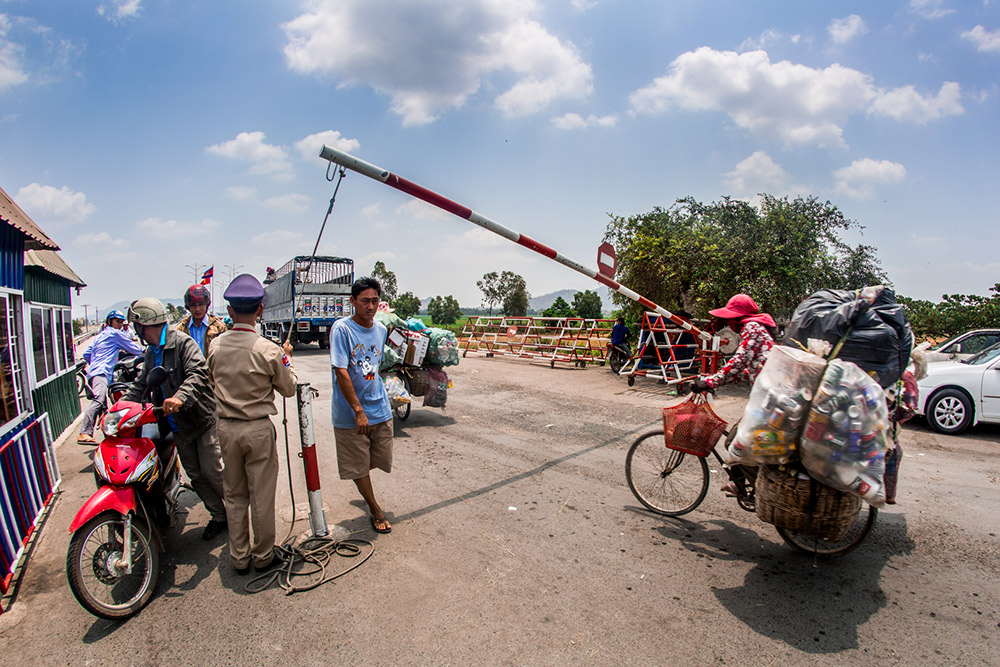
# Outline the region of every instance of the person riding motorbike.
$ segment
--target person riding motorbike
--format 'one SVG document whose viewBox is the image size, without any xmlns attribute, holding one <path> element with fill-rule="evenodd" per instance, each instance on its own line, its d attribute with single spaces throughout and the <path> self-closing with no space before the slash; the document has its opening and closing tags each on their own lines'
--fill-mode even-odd
<svg viewBox="0 0 1000 667">
<path fill-rule="evenodd" d="M 184 293 L 184 304 L 189 312 L 177 326 L 178 330 L 192 337 L 199 346 L 203 354 L 207 356 L 208 349 L 212 340 L 229 328 L 223 320 L 208 312 L 211 302 L 211 293 L 204 285 L 191 285 Z"/>
<path fill-rule="evenodd" d="M 111 381 L 115 365 L 118 361 L 120 351 L 136 356 L 143 355 L 143 348 L 134 340 L 124 328 L 125 317 L 119 310 L 110 310 L 106 317 L 105 325 L 82 355 L 84 360 L 88 364 L 87 379 L 94 397 L 86 409 L 76 443 L 83 445 L 94 445 L 98 442 L 93 437 L 96 421 L 104 409 L 108 386 Z"/>
<path fill-rule="evenodd" d="M 692 393 L 714 392 L 719 386 L 745 379 L 752 385 L 761 371 L 768 353 L 774 345 L 774 332 L 776 324 L 771 315 L 761 312 L 754 300 L 746 294 L 737 294 L 730 298 L 725 307 L 709 311 L 710 315 L 719 320 L 719 328 L 727 326 L 740 335 L 740 343 L 735 353 L 725 365 L 716 373 L 694 381 L 691 388 Z M 731 481 L 722 486 L 724 492 L 735 494 L 737 490 L 735 484 Z M 755 479 L 755 471 L 742 467 L 747 478 L 751 480 Z"/>
</svg>

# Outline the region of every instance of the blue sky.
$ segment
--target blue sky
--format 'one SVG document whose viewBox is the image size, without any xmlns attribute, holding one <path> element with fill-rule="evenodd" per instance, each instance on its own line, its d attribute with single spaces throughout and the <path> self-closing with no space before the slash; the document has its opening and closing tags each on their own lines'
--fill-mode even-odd
<svg viewBox="0 0 1000 667">
<path fill-rule="evenodd" d="M 333 189 L 318 151 L 325 142 L 429 188 L 592 266 L 610 214 L 638 214 L 688 195 L 706 202 L 729 196 L 752 200 L 757 193 L 827 198 L 866 228 L 859 240 L 874 245 L 899 293 L 937 301 L 943 293 L 985 294 L 1000 278 L 1000 222 L 992 196 L 1000 180 L 998 104 L 1000 63 L 1000 13 L 997 0 L 923 0 L 871 2 L 588 0 L 327 0 L 272 2 L 261 0 L 0 0 L 0 185 L 61 245 L 65 259 L 89 285 L 75 303 L 105 305 L 142 296 L 177 297 L 210 264 L 223 286 L 232 271 L 257 274 L 313 249 Z M 362 275 L 380 258 L 397 274 L 400 288 L 423 297 L 452 294 L 465 306 L 479 305 L 475 281 L 488 271 L 519 271 L 535 296 L 563 288 L 589 289 L 598 283 L 358 174 L 348 174 L 322 239 L 320 253 L 352 257 Z"/>
</svg>

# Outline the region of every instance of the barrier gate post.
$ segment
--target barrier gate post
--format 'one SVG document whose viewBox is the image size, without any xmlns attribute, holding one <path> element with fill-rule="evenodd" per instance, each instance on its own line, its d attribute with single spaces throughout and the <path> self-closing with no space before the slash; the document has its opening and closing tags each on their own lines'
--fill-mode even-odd
<svg viewBox="0 0 1000 667">
<path fill-rule="evenodd" d="M 310 523 L 314 537 L 324 537 L 328 535 L 328 530 L 322 501 L 321 488 L 315 445 L 315 438 L 313 424 L 312 399 L 318 395 L 318 391 L 314 389 L 307 383 L 298 383 L 296 394 L 298 407 L 301 444 L 301 456 L 304 465 L 310 512 Z"/>
</svg>

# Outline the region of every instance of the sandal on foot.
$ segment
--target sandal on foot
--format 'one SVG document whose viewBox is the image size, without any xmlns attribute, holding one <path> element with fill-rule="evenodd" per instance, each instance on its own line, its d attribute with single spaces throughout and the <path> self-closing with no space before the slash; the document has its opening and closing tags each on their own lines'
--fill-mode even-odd
<svg viewBox="0 0 1000 667">
<path fill-rule="evenodd" d="M 94 445 L 98 443 L 91 435 L 84 433 L 80 433 L 77 437 L 77 444 L 86 445 Z"/>
<path fill-rule="evenodd" d="M 734 482 L 730 481 L 723 486 L 721 490 L 725 493 L 733 495 L 737 495 L 737 488 Z"/>
<path fill-rule="evenodd" d="M 390 533 L 392 529 L 391 526 L 386 518 L 378 519 L 370 515 L 370 521 L 373 529 L 378 533 L 385 534 Z"/>
</svg>

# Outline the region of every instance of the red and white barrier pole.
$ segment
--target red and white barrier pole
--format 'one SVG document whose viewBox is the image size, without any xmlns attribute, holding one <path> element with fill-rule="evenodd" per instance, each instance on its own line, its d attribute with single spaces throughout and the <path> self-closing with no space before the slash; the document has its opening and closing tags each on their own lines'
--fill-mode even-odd
<svg viewBox="0 0 1000 667">
<path fill-rule="evenodd" d="M 298 383 L 297 388 L 297 398 L 301 443 L 301 457 L 304 465 L 310 511 L 310 523 L 314 537 L 325 537 L 328 532 L 322 500 L 321 488 L 315 444 L 312 408 L 311 404 L 312 398 L 319 394 L 307 383 Z"/>
<path fill-rule="evenodd" d="M 702 331 L 687 321 L 601 273 L 563 255 L 533 239 L 410 181 L 349 154 L 324 145 L 320 157 L 385 184 L 444 210 L 564 265 L 605 285 L 616 292 L 640 304 L 647 310 L 668 318 L 680 327 L 708 341 L 712 341 L 712 335 Z"/>
</svg>

